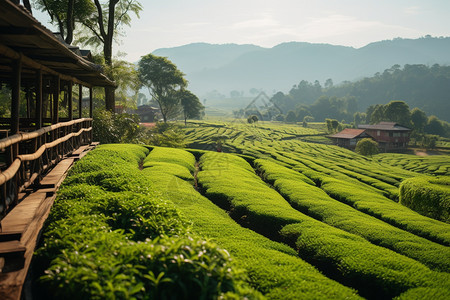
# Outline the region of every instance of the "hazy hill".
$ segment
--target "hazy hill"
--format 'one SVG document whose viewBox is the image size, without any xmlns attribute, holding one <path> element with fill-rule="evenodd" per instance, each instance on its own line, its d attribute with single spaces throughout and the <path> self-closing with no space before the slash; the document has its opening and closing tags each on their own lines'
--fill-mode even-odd
<svg viewBox="0 0 450 300">
<path fill-rule="evenodd" d="M 419 64 L 432 65 L 436 63 L 443 65 L 450 65 L 450 37 L 440 38 L 425 37 L 417 39 L 398 39 L 376 42 L 361 48 L 356 48 L 323 44 L 316 44 L 296 42 L 284 43 L 271 48 L 263 48 L 258 46 L 229 44 L 223 45 L 214 45 L 203 43 L 191 44 L 174 48 L 157 49 L 154 54 L 167 57 L 175 63 L 185 74 L 190 83 L 189 87 L 193 92 L 202 97 L 208 92 L 215 90 L 228 96 L 231 90 L 241 91 L 248 95 L 249 89 L 254 88 L 262 89 L 271 94 L 275 91 L 289 91 L 292 86 L 303 80 L 313 82 L 318 79 L 323 86 L 326 79 L 330 78 L 337 84 L 343 81 L 353 81 L 380 72 L 396 64 Z"/>
</svg>

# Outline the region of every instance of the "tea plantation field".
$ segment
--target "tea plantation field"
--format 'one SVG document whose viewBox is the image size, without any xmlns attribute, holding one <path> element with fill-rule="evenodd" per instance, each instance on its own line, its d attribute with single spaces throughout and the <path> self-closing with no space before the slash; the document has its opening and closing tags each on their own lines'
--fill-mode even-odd
<svg viewBox="0 0 450 300">
<path fill-rule="evenodd" d="M 419 170 L 413 167 L 414 159 L 408 156 L 382 154 L 369 158 L 335 146 L 309 143 L 304 141 L 324 138 L 321 129 L 279 124 L 244 124 L 195 122 L 185 129 L 192 148 L 180 149 L 133 145 L 102 145 L 77 162 L 64 182 L 48 220 L 41 247 L 37 250 L 36 273 L 40 273 L 37 288 L 46 298 L 107 299 L 388 299 L 450 299 L 450 226 L 448 222 L 450 160 L 448 156 L 421 158 Z M 219 145 L 224 152 L 216 152 Z"/>
</svg>

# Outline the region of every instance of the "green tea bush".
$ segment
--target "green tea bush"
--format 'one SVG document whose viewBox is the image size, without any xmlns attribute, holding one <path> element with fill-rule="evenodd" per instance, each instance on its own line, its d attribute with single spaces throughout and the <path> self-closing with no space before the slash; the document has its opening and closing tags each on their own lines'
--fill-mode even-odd
<svg viewBox="0 0 450 300">
<path fill-rule="evenodd" d="M 369 215 L 367 215 L 347 205 L 329 197 L 324 191 L 319 188 L 306 183 L 297 176 L 298 172 L 292 170 L 262 159 L 257 159 L 255 163 L 259 170 L 263 173 L 263 177 L 267 179 L 289 202 L 293 207 L 308 215 L 328 224 L 354 234 L 360 235 L 375 244 L 386 247 L 399 253 L 420 261 L 431 268 L 443 271 L 450 271 L 450 253 L 448 247 L 435 243 L 397 228 Z"/>
<path fill-rule="evenodd" d="M 329 226 L 307 226 L 302 223 L 288 225 L 282 229 L 281 234 L 287 238 L 294 241 L 301 257 L 305 257 L 312 263 L 318 265 L 326 274 L 339 278 L 342 283 L 351 286 L 358 287 L 358 291 L 364 296 L 374 298 L 392 298 L 413 287 L 437 288 L 448 285 L 450 278 L 449 274 L 432 271 L 420 263 L 416 261 L 383 248 L 374 246 L 359 236 L 345 234 L 339 229 Z"/>
<path fill-rule="evenodd" d="M 447 287 L 435 288 L 414 288 L 409 290 L 394 298 L 396 300 L 421 300 L 425 299 L 442 300 L 447 300 L 450 294 L 450 290 L 447 285 Z"/>
<path fill-rule="evenodd" d="M 142 153 L 149 152 L 145 147 L 133 148 L 138 152 L 128 158 L 126 154 L 132 148 L 121 145 L 101 147 L 89 153 L 86 160 L 82 159 L 59 191 L 45 229 L 43 244 L 37 251 L 38 265 L 45 271 L 40 280 L 39 288 L 45 298 L 56 299 L 64 298 L 71 299 L 193 299 L 211 299 L 215 298 L 234 299 L 242 298 L 259 299 L 261 295 L 245 285 L 246 276 L 234 266 L 228 253 L 215 244 L 190 233 L 189 229 L 190 223 L 185 220 L 171 202 L 162 198 L 154 189 L 143 189 L 142 184 L 151 185 L 145 174 L 139 170 L 138 162 L 142 160 Z M 93 170 L 88 163 L 92 162 L 101 169 Z M 115 147 L 117 153 L 109 156 Z M 98 164 L 99 161 L 112 163 Z"/>
<path fill-rule="evenodd" d="M 393 297 L 410 288 L 419 286 L 436 287 L 449 282 L 450 278 L 448 274 L 435 272 L 417 261 L 384 248 L 372 244 L 361 237 L 333 227 L 311 218 L 293 209 L 282 197 L 255 175 L 249 164 L 239 157 L 222 153 L 205 153 L 200 160 L 201 170 L 198 175 L 199 182 L 205 190 L 205 195 L 214 201 L 228 201 L 230 206 L 230 215 L 242 224 L 274 239 L 284 238 L 288 242 L 296 247 L 301 257 L 316 265 L 327 274 L 347 285 L 357 288 L 362 295 L 376 295 L 376 297 Z M 307 187 L 312 185 L 304 183 Z"/>
<path fill-rule="evenodd" d="M 150 161 L 163 162 L 178 164 L 183 166 L 187 168 L 192 173 L 195 169 L 194 165 L 195 163 L 195 157 L 190 153 L 181 149 L 170 148 L 154 147 L 153 149 L 144 161 L 144 168 L 146 163 Z"/>
<path fill-rule="evenodd" d="M 447 246 L 450 246 L 450 234 L 449 225 L 439 221 L 423 216 L 412 210 L 398 203 L 396 203 L 380 195 L 361 189 L 354 188 L 347 182 L 326 176 L 320 178 L 321 184 L 321 188 L 332 197 L 350 205 L 361 211 L 376 217 L 386 222 L 415 234 L 440 243 Z"/>
<path fill-rule="evenodd" d="M 400 188 L 400 203 L 422 214 L 438 220 L 450 223 L 450 176 L 435 178 L 437 177 L 427 177 L 423 176 L 408 179 L 402 182 Z"/>
<path fill-rule="evenodd" d="M 211 238 L 220 246 L 227 249 L 231 254 L 236 265 L 244 269 L 251 285 L 269 299 L 359 299 L 355 291 L 325 277 L 312 266 L 298 258 L 296 252 L 288 246 L 270 240 L 248 229 L 241 227 L 226 213 L 196 191 L 190 183 L 171 173 L 172 168 L 167 168 L 167 172 L 155 171 L 151 168 L 145 168 L 143 171 L 148 177 L 153 186 L 163 192 L 164 197 L 171 199 L 186 218 L 192 222 L 192 230 L 202 235 Z M 230 161 L 234 161 L 247 169 L 248 165 L 240 158 L 230 157 Z M 220 166 L 225 167 L 227 163 L 219 163 Z"/>
</svg>

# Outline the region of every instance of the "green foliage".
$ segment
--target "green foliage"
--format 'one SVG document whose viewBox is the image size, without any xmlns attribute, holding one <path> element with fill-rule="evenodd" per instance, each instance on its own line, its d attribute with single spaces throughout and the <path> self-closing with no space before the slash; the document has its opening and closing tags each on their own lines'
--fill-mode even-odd
<svg viewBox="0 0 450 300">
<path fill-rule="evenodd" d="M 117 86 L 115 90 L 115 95 L 116 105 L 120 105 L 124 109 L 137 109 L 137 99 L 141 83 L 140 83 L 135 65 L 129 62 L 122 60 L 117 59 L 113 59 L 111 66 L 105 66 L 105 74 L 113 78 Z"/>
<path fill-rule="evenodd" d="M 378 143 L 372 139 L 370 138 L 365 138 L 360 140 L 359 140 L 356 146 L 355 151 L 355 152 L 365 156 L 371 156 L 379 153 Z"/>
<path fill-rule="evenodd" d="M 185 126 L 186 124 L 186 119 L 200 118 L 204 112 L 204 107 L 201 103 L 197 96 L 195 95 L 191 92 L 183 89 L 178 92 L 180 99 L 180 103 L 183 109 L 183 114 L 185 122 Z"/>
<path fill-rule="evenodd" d="M 384 113 L 387 121 L 391 121 L 407 127 L 411 127 L 411 113 L 407 104 L 403 101 L 392 101 L 387 104 L 386 105 Z"/>
<path fill-rule="evenodd" d="M 112 44 L 113 40 L 118 40 L 118 37 L 122 34 L 120 30 L 123 25 L 130 26 L 132 18 L 131 13 L 135 14 L 139 19 L 139 14 L 143 7 L 138 1 L 132 0 L 124 2 L 111 0 L 104 2 L 94 0 L 95 4 L 94 9 L 90 10 L 90 14 L 80 19 L 80 23 L 82 24 L 86 34 L 82 34 L 78 39 L 79 42 L 86 45 L 99 46 L 103 46 L 104 55 L 107 65 L 110 65 L 112 52 Z"/>
<path fill-rule="evenodd" d="M 445 222 L 450 223 L 450 176 L 440 177 L 427 177 L 423 176 L 408 179 L 402 182 L 400 186 L 400 203 L 422 214 Z"/>
<path fill-rule="evenodd" d="M 394 298 L 396 300 L 418 300 L 427 299 L 446 300 L 450 294 L 450 290 L 446 287 L 441 287 L 439 288 L 414 288 L 409 290 Z"/>
<path fill-rule="evenodd" d="M 250 124 L 252 124 L 258 121 L 259 120 L 257 116 L 255 115 L 251 115 L 247 118 L 247 122 Z"/>
<path fill-rule="evenodd" d="M 358 298 L 354 291 L 338 284 L 322 275 L 310 265 L 297 258 L 295 252 L 285 245 L 274 242 L 238 225 L 222 210 L 206 198 L 202 196 L 187 182 L 176 177 L 178 173 L 171 173 L 176 168 L 167 168 L 165 172 L 151 168 L 146 168 L 142 171 L 147 173 L 152 183 L 167 197 L 173 200 L 178 208 L 182 211 L 184 216 L 192 221 L 194 230 L 213 239 L 221 246 L 230 251 L 236 265 L 245 268 L 249 281 L 269 299 L 327 298 L 339 299 L 344 298 Z M 230 155 L 230 159 L 236 164 L 251 170 L 242 159 Z M 147 161 L 157 163 L 162 156 L 158 155 Z M 181 167 L 186 163 L 173 162 Z M 166 149 L 169 154 L 173 149 Z M 220 168 L 221 164 L 215 166 Z"/>
<path fill-rule="evenodd" d="M 446 127 L 445 128 L 445 123 L 440 120 L 435 116 L 430 116 L 428 120 L 428 122 L 425 126 L 424 130 L 425 132 L 430 134 L 437 135 L 445 137 L 450 137 L 450 133 Z"/>
<path fill-rule="evenodd" d="M 184 133 L 179 125 L 172 123 L 166 123 L 158 122 L 154 128 L 150 129 L 145 132 L 145 138 L 144 140 L 146 144 L 157 146 L 171 147 L 178 148 L 182 148 L 186 146 L 186 142 Z"/>
<path fill-rule="evenodd" d="M 450 264 L 448 261 L 448 252 L 447 247 L 434 243 L 397 228 L 376 218 L 363 213 L 351 207 L 332 198 L 319 188 L 314 186 L 311 180 L 302 174 L 272 162 L 263 159 L 259 159 L 254 162 L 262 173 L 263 178 L 270 182 L 289 202 L 293 207 L 308 215 L 328 224 L 335 227 L 360 236 L 375 244 L 386 247 L 399 253 L 417 260 L 434 269 L 445 271 L 450 270 Z M 350 182 L 347 187 L 352 188 Z"/>
<path fill-rule="evenodd" d="M 385 163 L 386 165 L 397 166 L 417 173 L 408 177 L 415 177 L 420 174 L 441 175 L 450 175 L 450 162 L 447 155 L 439 155 L 421 156 L 402 154 L 398 154 L 390 153 L 392 154 L 382 153 L 384 154 L 379 154 L 374 157 L 377 161 Z"/>
<path fill-rule="evenodd" d="M 125 145 L 117 146 L 105 145 L 91 152 L 73 168 L 59 193 L 45 230 L 43 246 L 38 251 L 38 265 L 46 270 L 40 281 L 41 292 L 49 298 L 90 299 L 120 298 L 155 299 L 166 299 L 175 297 L 181 299 L 241 298 L 259 299 L 259 294 L 244 285 L 244 274 L 235 268 L 228 253 L 210 242 L 189 233 L 189 224 L 179 213 L 172 203 L 155 194 L 156 190 L 143 192 L 140 182 L 142 178 L 147 185 L 151 185 L 151 181 L 138 168 L 138 164 L 148 152 L 146 148 L 134 145 Z M 112 174 L 116 180 L 114 188 L 103 180 L 79 180 L 96 172 Z"/>
<path fill-rule="evenodd" d="M 101 143 L 140 143 L 144 138 L 143 131 L 139 124 L 139 116 L 125 113 L 119 114 L 115 114 L 107 110 L 101 109 L 94 110 L 93 133 L 93 137 L 95 141 L 99 141 Z"/>
<path fill-rule="evenodd" d="M 360 154 L 366 156 L 371 156 L 377 154 L 378 154 L 379 151 L 377 142 L 370 138 L 366 138 L 359 140 L 356 146 L 355 151 Z"/>
<path fill-rule="evenodd" d="M 424 111 L 423 111 L 416 107 L 411 112 L 411 119 L 414 129 L 418 132 L 423 132 L 425 125 L 427 125 L 428 121 L 428 119 Z"/>
<path fill-rule="evenodd" d="M 333 274 L 343 282 L 357 288 L 363 294 L 373 294 L 376 289 L 379 297 L 394 296 L 414 286 L 432 286 L 437 287 L 449 280 L 447 276 L 433 271 L 414 260 L 398 254 L 385 248 L 376 246 L 356 235 L 334 228 L 309 217 L 295 210 L 277 193 L 255 175 L 250 165 L 242 159 L 229 154 L 219 153 L 205 153 L 200 160 L 201 170 L 198 175 L 198 180 L 205 191 L 205 195 L 218 205 L 229 210 L 231 216 L 245 226 L 274 239 L 280 239 L 279 231 L 288 242 L 294 242 L 301 256 L 319 266 L 327 272 L 332 269 Z M 439 251 L 435 251 L 434 255 L 440 255 Z M 424 241 L 425 245 L 431 244 Z"/>
<path fill-rule="evenodd" d="M 294 111 L 290 110 L 287 114 L 285 120 L 288 123 L 295 123 L 297 120 L 297 118 Z"/>
<path fill-rule="evenodd" d="M 144 161 L 144 165 L 150 162 L 164 162 L 183 166 L 192 173 L 194 170 L 195 158 L 192 154 L 181 149 L 175 149 L 158 147 L 154 147 L 150 154 L 146 157 Z"/>
<path fill-rule="evenodd" d="M 184 75 L 171 61 L 164 57 L 154 56 L 156 55 L 148 54 L 140 58 L 138 71 L 140 80 L 144 86 L 148 88 L 150 94 L 155 101 L 158 102 L 164 122 L 178 114 L 179 104 L 179 97 L 176 97 L 176 91 L 179 90 L 187 85 Z"/>
</svg>

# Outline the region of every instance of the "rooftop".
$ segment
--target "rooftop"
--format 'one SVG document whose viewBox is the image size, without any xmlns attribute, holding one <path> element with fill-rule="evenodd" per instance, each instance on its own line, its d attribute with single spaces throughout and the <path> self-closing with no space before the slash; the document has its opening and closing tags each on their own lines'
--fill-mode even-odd
<svg viewBox="0 0 450 300">
<path fill-rule="evenodd" d="M 404 131 L 411 131 L 411 129 L 400 125 L 398 123 L 392 122 L 380 122 L 380 123 L 373 125 L 358 125 L 358 128 L 361 129 L 373 129 L 377 130 Z"/>
<path fill-rule="evenodd" d="M 346 128 L 340 132 L 330 136 L 328 137 L 332 138 L 336 138 L 351 139 L 359 137 L 359 136 L 364 137 L 368 136 L 365 132 L 365 130 L 363 129 L 356 129 Z"/>
<path fill-rule="evenodd" d="M 11 58 L 17 59 L 18 55 L 28 59 L 23 62 L 34 61 L 47 68 L 55 71 L 61 74 L 75 78 L 91 86 L 115 86 L 115 83 L 102 74 L 102 67 L 93 63 L 86 59 L 89 55 L 86 51 L 82 53 L 78 47 L 67 44 L 40 23 L 25 9 L 21 5 L 17 5 L 8 0 L 2 0 L 0 3 L 0 65 L 3 67 L 0 73 L 0 78 L 5 80 L 9 77 L 12 70 L 9 66 Z M 34 80 L 34 76 L 33 72 L 24 72 L 22 76 L 25 80 L 29 77 L 30 80 Z"/>
</svg>

